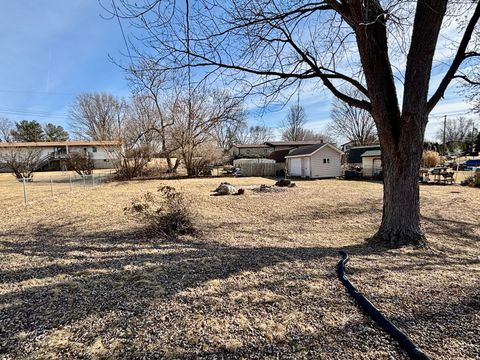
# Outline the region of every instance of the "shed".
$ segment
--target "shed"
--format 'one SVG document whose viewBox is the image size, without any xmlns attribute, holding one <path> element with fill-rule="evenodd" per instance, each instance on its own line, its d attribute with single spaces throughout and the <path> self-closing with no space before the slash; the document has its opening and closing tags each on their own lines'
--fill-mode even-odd
<svg viewBox="0 0 480 360">
<path fill-rule="evenodd" d="M 290 176 L 294 176 L 312 178 L 329 178 L 336 177 L 341 175 L 341 161 L 342 151 L 338 149 L 334 146 L 328 143 L 324 143 L 300 147 L 292 151 L 286 156 L 288 173 Z"/>
<path fill-rule="evenodd" d="M 361 155 L 362 160 L 363 176 L 366 177 L 372 177 L 377 176 L 381 173 L 382 169 L 381 156 L 381 150 L 368 150 Z"/>
<path fill-rule="evenodd" d="M 362 154 L 368 151 L 379 150 L 380 150 L 380 145 L 368 145 L 366 146 L 353 146 L 349 148 L 346 152 L 347 156 L 347 162 L 349 166 L 353 167 L 358 166 L 362 166 Z"/>
</svg>

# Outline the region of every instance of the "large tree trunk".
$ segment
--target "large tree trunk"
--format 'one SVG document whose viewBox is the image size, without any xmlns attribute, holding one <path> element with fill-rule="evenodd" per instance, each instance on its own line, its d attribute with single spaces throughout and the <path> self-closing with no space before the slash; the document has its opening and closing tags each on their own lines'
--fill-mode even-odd
<svg viewBox="0 0 480 360">
<path fill-rule="evenodd" d="M 381 226 L 372 239 L 389 246 L 414 245 L 425 245 L 425 238 L 420 224 L 419 177 L 420 162 L 423 149 L 423 139 L 428 116 L 427 98 L 431 71 L 431 66 L 439 31 L 445 11 L 447 0 L 427 0 L 417 3 L 417 7 L 410 50 L 407 58 L 402 109 L 400 110 L 395 83 L 389 58 L 385 12 L 378 1 L 369 1 L 366 9 L 360 0 L 352 0 L 351 12 L 349 16 L 352 25 L 355 29 L 358 47 L 368 89 L 372 115 L 376 124 L 382 151 L 382 164 L 384 180 L 384 200 Z"/>
<path fill-rule="evenodd" d="M 372 238 L 373 242 L 381 241 L 382 244 L 393 247 L 405 245 L 425 245 L 425 238 L 420 221 L 419 176 L 419 172 L 423 148 L 422 141 L 424 132 L 420 132 L 409 136 L 403 136 L 398 143 L 387 141 L 383 141 L 381 145 L 382 151 L 382 165 L 384 181 L 383 214 L 379 230 Z M 415 137 L 413 140 L 410 136 Z"/>
</svg>

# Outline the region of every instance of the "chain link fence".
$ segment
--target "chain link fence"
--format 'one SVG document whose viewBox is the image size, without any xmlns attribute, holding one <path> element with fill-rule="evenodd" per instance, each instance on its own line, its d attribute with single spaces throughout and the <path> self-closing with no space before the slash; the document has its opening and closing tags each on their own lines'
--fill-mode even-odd
<svg viewBox="0 0 480 360">
<path fill-rule="evenodd" d="M 114 178 L 114 174 L 111 170 L 110 172 L 99 172 L 83 176 L 73 172 L 57 173 L 36 173 L 32 180 L 24 179 L 18 179 L 18 189 L 21 195 L 21 200 L 26 207 L 33 202 L 40 200 L 45 200 L 60 195 L 64 195 L 93 188 Z"/>
</svg>

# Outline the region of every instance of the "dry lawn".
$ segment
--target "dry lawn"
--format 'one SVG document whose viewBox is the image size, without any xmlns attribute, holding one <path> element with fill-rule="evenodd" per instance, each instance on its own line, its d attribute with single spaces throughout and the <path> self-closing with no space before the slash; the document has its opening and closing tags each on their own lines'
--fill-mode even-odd
<svg viewBox="0 0 480 360">
<path fill-rule="evenodd" d="M 334 274 L 339 250 L 344 249 L 353 257 L 346 272 L 356 286 L 434 359 L 480 359 L 480 262 L 479 239 L 480 193 L 478 189 L 455 186 L 425 186 L 421 187 L 423 220 L 432 248 L 420 250 L 408 248 L 389 250 L 367 246 L 363 240 L 373 233 L 381 217 L 381 183 L 332 180 L 298 182 L 298 187 L 275 193 L 260 193 L 249 190 L 242 196 L 216 197 L 209 195 L 220 179 L 204 179 L 112 183 L 36 201 L 26 210 L 14 197 L 19 185 L 5 175 L 0 175 L 1 216 L 0 231 L 0 359 L 105 358 L 172 358 L 334 359 L 407 359 L 405 353 L 354 304 Z M 145 238 L 138 226 L 125 216 L 122 210 L 134 196 L 157 188 L 163 182 L 185 192 L 197 212 L 202 234 L 195 239 L 185 238 L 175 242 Z M 274 184 L 272 180 L 257 178 L 227 179 L 236 185 Z"/>
</svg>

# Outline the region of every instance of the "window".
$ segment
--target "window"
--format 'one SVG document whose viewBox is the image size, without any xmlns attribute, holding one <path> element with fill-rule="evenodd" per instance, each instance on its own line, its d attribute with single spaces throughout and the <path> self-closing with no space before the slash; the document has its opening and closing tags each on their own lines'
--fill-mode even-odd
<svg viewBox="0 0 480 360">
<path fill-rule="evenodd" d="M 328 158 L 324 158 L 323 161 L 324 165 L 325 164 L 329 163 L 328 164 L 330 163 L 330 159 Z"/>
<path fill-rule="evenodd" d="M 92 152 L 95 152 L 93 153 L 97 152 L 97 147 L 95 146 L 92 147 Z"/>
</svg>

